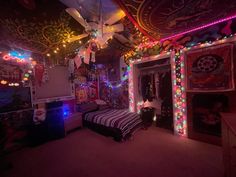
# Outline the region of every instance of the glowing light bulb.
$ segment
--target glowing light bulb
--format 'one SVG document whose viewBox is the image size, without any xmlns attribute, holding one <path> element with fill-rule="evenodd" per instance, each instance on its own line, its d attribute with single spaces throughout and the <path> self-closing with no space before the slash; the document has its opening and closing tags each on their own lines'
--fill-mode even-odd
<svg viewBox="0 0 236 177">
<path fill-rule="evenodd" d="M 1 80 L 1 82 L 0 82 L 2 85 L 6 85 L 7 83 L 7 81 L 5 80 Z"/>
</svg>

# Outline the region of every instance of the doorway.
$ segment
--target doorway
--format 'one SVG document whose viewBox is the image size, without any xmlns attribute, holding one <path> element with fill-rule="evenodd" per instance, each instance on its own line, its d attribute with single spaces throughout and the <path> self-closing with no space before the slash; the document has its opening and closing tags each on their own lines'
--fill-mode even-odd
<svg viewBox="0 0 236 177">
<path fill-rule="evenodd" d="M 158 128 L 159 127 L 174 131 L 173 120 L 173 111 L 172 88 L 172 84 L 171 69 L 170 58 L 166 57 L 152 61 L 142 62 L 134 65 L 134 71 L 133 75 L 134 85 L 135 103 L 137 112 L 140 112 L 144 108 L 153 108 L 155 113 L 154 114 L 153 120 Z"/>
</svg>

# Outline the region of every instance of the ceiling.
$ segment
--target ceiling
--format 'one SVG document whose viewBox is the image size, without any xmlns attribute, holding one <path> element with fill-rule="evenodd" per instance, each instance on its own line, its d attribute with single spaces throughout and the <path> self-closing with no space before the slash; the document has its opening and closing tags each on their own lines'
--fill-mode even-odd
<svg viewBox="0 0 236 177">
<path fill-rule="evenodd" d="M 65 44 L 65 40 L 72 36 L 76 36 L 84 32 L 84 28 L 68 14 L 64 11 L 68 7 L 74 7 L 79 10 L 84 17 L 89 21 L 96 21 L 99 17 L 99 5 L 100 0 L 23 0 L 10 0 L 6 1 L 0 1 L 0 50 L 2 51 L 12 49 L 17 49 L 31 52 L 33 56 L 39 60 L 45 60 L 49 54 L 51 59 L 52 60 L 64 59 L 67 56 L 73 55 L 89 38 L 85 38 L 81 41 L 77 41 Z M 130 49 L 130 46 L 125 45 L 115 39 L 109 41 L 109 48 L 111 52 L 107 52 L 107 49 L 97 52 L 97 57 L 100 61 L 105 60 L 114 59 L 114 57 L 119 56 L 126 50 Z M 118 5 L 111 0 L 102 0 L 102 4 L 103 20 L 107 19 L 114 13 L 120 9 Z M 131 33 L 129 31 L 130 27 L 130 23 L 127 23 L 127 17 L 120 22 L 128 24 L 124 32 L 122 32 L 125 37 L 129 38 Z M 132 24 L 130 28 L 135 28 Z M 110 54 L 114 52 L 114 56 Z"/>
<path fill-rule="evenodd" d="M 108 19 L 111 15 L 118 12 L 120 8 L 118 5 L 119 4 L 114 3 L 114 1 L 110 0 L 101 0 L 103 1 L 97 0 L 59 0 L 68 7 L 71 7 L 79 10 L 80 14 L 88 21 L 98 21 L 99 19 L 99 15 L 101 14 L 100 9 L 101 9 L 103 17 L 104 21 Z M 101 8 L 100 7 L 101 5 Z"/>
<path fill-rule="evenodd" d="M 30 51 L 34 56 L 43 60 L 50 54 L 50 58 L 57 59 L 63 59 L 67 56 L 75 54 L 78 49 L 89 39 L 85 38 L 81 41 L 76 41 L 71 43 L 65 44 L 65 40 L 69 37 L 78 35 L 84 33 L 84 28 L 68 14 L 64 11 L 68 7 L 76 8 L 87 21 L 97 21 L 102 11 L 102 15 L 104 20 L 108 19 L 111 15 L 123 8 L 127 16 L 120 21 L 125 26 L 124 31 L 120 33 L 130 40 L 132 45 L 125 44 L 114 38 L 110 40 L 107 48 L 96 52 L 97 61 L 102 62 L 107 62 L 118 59 L 123 53 L 133 48 L 147 39 L 142 35 L 144 34 L 152 40 L 159 40 L 214 21 L 236 14 L 236 0 L 224 0 L 224 4 L 221 0 L 140 0 L 47 0 L 8 0 L 6 1 L 0 1 L 0 51 L 7 50 L 14 48 Z"/>
<path fill-rule="evenodd" d="M 189 30 L 212 22 L 236 14 L 236 1 L 234 0 L 176 0 L 116 0 L 117 2 L 127 14 L 129 17 L 141 30 L 152 38 L 158 40 Z"/>
<path fill-rule="evenodd" d="M 117 3 L 113 0 L 59 0 L 69 8 L 74 8 L 78 10 L 83 18 L 88 22 L 94 22 L 92 21 L 98 22 L 101 14 L 102 14 L 102 18 L 104 22 L 105 21 L 109 19 L 113 14 L 117 14 L 119 13 L 121 9 Z M 96 61 L 101 62 L 108 62 L 110 61 L 119 59 L 121 55 L 125 52 L 129 50 L 133 47 L 132 45 L 123 43 L 119 40 L 115 38 L 113 38 L 113 39 L 109 41 L 109 45 L 105 49 L 97 51 L 96 54 Z M 132 40 L 132 43 L 136 45 L 140 42 L 137 36 L 139 32 L 135 30 L 135 26 L 130 22 L 130 20 L 126 17 L 120 20 L 120 22 L 125 26 L 124 31 L 118 34 L 122 34 L 125 38 Z"/>
<path fill-rule="evenodd" d="M 31 0 L 10 0 L 6 1 L 0 1 L 0 10 L 1 14 L 0 19 L 0 49 L 4 50 L 5 45 L 11 49 L 14 49 L 28 51 L 32 53 L 32 55 L 38 59 L 43 59 L 48 53 L 54 59 L 60 56 L 64 56 L 74 51 L 80 44 L 68 44 L 65 48 L 63 41 L 69 37 L 73 35 L 80 34 L 83 30 L 82 26 L 79 24 L 70 19 L 72 18 L 63 11 L 67 7 L 55 0 L 43 0 L 39 1 Z M 53 52 L 58 49 L 56 53 Z"/>
</svg>

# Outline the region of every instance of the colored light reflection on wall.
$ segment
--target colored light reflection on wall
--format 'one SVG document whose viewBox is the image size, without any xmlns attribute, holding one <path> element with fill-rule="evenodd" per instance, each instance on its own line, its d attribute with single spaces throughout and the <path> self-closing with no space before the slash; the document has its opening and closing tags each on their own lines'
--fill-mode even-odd
<svg viewBox="0 0 236 177">
<path fill-rule="evenodd" d="M 130 63 L 130 66 L 128 70 L 129 80 L 128 79 L 129 83 L 128 89 L 129 91 L 129 110 L 132 112 L 136 111 L 135 110 L 134 98 L 134 94 L 133 79 L 133 63 Z"/>
<path fill-rule="evenodd" d="M 103 80 L 103 81 L 107 86 L 108 87 L 113 88 L 111 89 L 116 89 L 122 87 L 123 87 L 126 82 L 128 78 L 128 75 L 130 68 L 129 66 L 127 71 L 121 79 L 122 80 L 118 83 L 114 85 L 112 84 L 113 83 L 108 80 Z"/>
<path fill-rule="evenodd" d="M 184 56 L 182 52 L 182 50 L 176 50 L 172 55 L 172 79 L 173 85 L 172 83 L 173 89 L 173 99 L 174 125 L 174 129 L 175 133 L 181 136 L 187 136 L 187 126 L 186 107 L 186 94 L 185 90 L 184 67 Z"/>
</svg>

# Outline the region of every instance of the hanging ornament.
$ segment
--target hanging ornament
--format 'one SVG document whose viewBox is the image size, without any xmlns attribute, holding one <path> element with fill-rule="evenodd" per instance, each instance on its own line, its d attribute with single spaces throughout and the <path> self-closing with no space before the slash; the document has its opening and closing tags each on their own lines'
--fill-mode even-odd
<svg viewBox="0 0 236 177">
<path fill-rule="evenodd" d="M 90 60 L 90 56 L 91 52 L 90 46 L 88 46 L 84 52 L 85 52 L 84 63 L 89 64 Z"/>
<path fill-rule="evenodd" d="M 92 52 L 94 52 L 98 51 L 98 47 L 96 42 L 91 42 L 90 44 L 90 48 Z"/>
<path fill-rule="evenodd" d="M 42 83 L 46 83 L 49 79 L 48 69 L 46 68 L 45 67 L 43 74 Z"/>
<path fill-rule="evenodd" d="M 81 56 L 78 55 L 80 54 L 77 54 L 74 59 L 74 61 L 76 65 L 77 69 L 78 68 L 80 67 L 82 63 Z"/>
<path fill-rule="evenodd" d="M 94 62 L 94 64 L 96 60 L 95 59 L 95 52 L 91 52 L 91 62 Z"/>
<path fill-rule="evenodd" d="M 45 69 L 43 64 L 36 64 L 35 67 L 35 75 L 36 81 L 40 86 L 42 83 L 43 76 L 44 72 L 44 68 Z"/>
<path fill-rule="evenodd" d="M 71 59 L 70 58 L 68 63 L 69 67 L 69 71 L 70 73 L 74 73 L 74 66 L 75 60 Z"/>
</svg>

